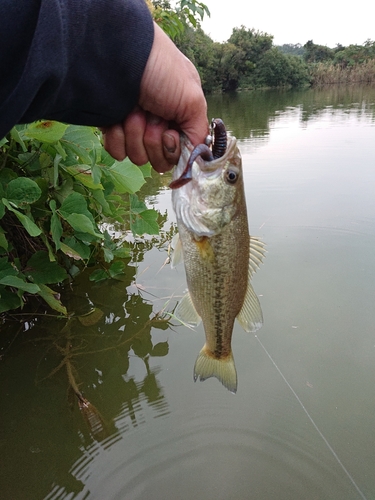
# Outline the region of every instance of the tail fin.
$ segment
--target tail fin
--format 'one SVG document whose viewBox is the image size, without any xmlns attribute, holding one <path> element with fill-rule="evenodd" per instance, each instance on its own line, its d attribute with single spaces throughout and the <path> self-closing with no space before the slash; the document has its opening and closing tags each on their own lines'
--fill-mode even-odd
<svg viewBox="0 0 375 500">
<path fill-rule="evenodd" d="M 211 377 L 216 377 L 231 393 L 236 393 L 237 389 L 237 374 L 232 353 L 230 353 L 227 357 L 219 359 L 214 357 L 204 345 L 195 363 L 194 370 L 194 381 L 198 380 L 203 381 Z"/>
</svg>

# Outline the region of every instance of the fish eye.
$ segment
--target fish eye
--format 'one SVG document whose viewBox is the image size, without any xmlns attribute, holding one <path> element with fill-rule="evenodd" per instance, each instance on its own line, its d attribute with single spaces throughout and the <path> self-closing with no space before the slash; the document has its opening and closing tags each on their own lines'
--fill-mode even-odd
<svg viewBox="0 0 375 500">
<path fill-rule="evenodd" d="M 226 172 L 225 177 L 226 175 L 226 181 L 230 184 L 234 184 L 237 182 L 238 178 L 238 172 L 232 169 L 228 169 Z"/>
</svg>

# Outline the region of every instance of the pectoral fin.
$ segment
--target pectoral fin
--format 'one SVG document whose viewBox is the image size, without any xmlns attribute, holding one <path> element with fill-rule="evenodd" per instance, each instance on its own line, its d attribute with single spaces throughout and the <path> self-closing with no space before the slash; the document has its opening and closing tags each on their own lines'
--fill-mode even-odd
<svg viewBox="0 0 375 500">
<path fill-rule="evenodd" d="M 171 264 L 171 268 L 174 269 L 179 263 L 183 262 L 183 255 L 181 239 L 180 238 L 179 233 L 176 233 L 173 238 L 171 242 L 172 253 Z"/>
<path fill-rule="evenodd" d="M 194 381 L 198 380 L 203 381 L 211 377 L 216 377 L 231 393 L 236 393 L 237 389 L 237 374 L 232 353 L 230 353 L 226 358 L 217 358 L 212 355 L 205 345 L 201 351 L 195 363 L 194 370 Z"/>
<path fill-rule="evenodd" d="M 180 301 L 177 306 L 175 312 L 176 317 L 183 322 L 191 325 L 196 326 L 200 323 L 201 319 L 195 308 L 193 303 L 189 292 L 187 292 Z"/>
</svg>

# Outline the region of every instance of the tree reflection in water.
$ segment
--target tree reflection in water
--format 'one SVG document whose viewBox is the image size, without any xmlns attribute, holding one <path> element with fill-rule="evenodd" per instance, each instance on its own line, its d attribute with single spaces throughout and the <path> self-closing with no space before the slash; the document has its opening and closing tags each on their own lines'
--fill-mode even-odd
<svg viewBox="0 0 375 500">
<path fill-rule="evenodd" d="M 71 316 L 68 320 L 35 316 L 25 324 L 25 331 L 14 338 L 3 329 L 1 353 L 12 338 L 12 345 L 3 358 L 2 374 L 7 383 L 3 388 L 7 406 L 2 422 L 7 430 L 7 444 L 3 451 L 9 456 L 0 475 L 6 477 L 5 498 L 17 498 L 12 494 L 23 492 L 25 499 L 32 490 L 34 497 L 42 498 L 57 488 L 64 496 L 81 491 L 84 486 L 71 475 L 72 467 L 81 460 L 88 459 L 98 446 L 107 448 L 120 439 L 124 433 L 150 419 L 170 413 L 158 375 L 161 369 L 151 360 L 168 355 L 168 331 L 170 327 L 170 316 L 162 311 L 154 313 L 152 304 L 143 298 L 139 289 L 133 286 L 137 268 L 128 264 L 125 276 L 120 280 L 108 280 L 95 284 L 89 281 L 88 275 L 83 274 L 74 281 L 73 288 L 64 292 Z M 30 470 L 24 480 L 21 470 Z M 19 412 L 19 401 L 25 410 Z M 14 445 L 17 441 L 22 449 Z M 39 477 L 43 469 L 43 480 Z"/>
</svg>

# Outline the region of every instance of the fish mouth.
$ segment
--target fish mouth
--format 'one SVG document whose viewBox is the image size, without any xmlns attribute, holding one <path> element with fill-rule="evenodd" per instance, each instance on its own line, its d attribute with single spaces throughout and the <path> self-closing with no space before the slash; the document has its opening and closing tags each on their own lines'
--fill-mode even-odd
<svg viewBox="0 0 375 500">
<path fill-rule="evenodd" d="M 176 189 L 180 188 L 189 182 L 193 180 L 194 176 L 195 164 L 199 166 L 200 171 L 209 175 L 215 172 L 220 172 L 223 166 L 225 165 L 236 146 L 236 138 L 226 135 L 225 140 L 222 136 L 219 142 L 223 142 L 218 147 L 219 151 L 215 150 L 215 143 L 212 151 L 207 144 L 200 144 L 194 148 L 187 137 L 185 135 L 181 140 L 182 152 L 180 161 L 186 157 L 186 152 L 188 152 L 189 156 L 183 169 L 179 168 L 180 175 L 172 181 L 169 186 L 172 189 Z M 222 126 L 221 128 L 221 133 L 223 133 Z"/>
<path fill-rule="evenodd" d="M 227 138 L 227 147 L 226 151 L 222 157 L 208 161 L 200 156 L 196 158 L 195 162 L 198 166 L 200 171 L 205 174 L 209 177 L 214 177 L 219 176 L 223 167 L 236 155 L 234 155 L 237 143 L 236 138 L 229 136 Z"/>
</svg>

